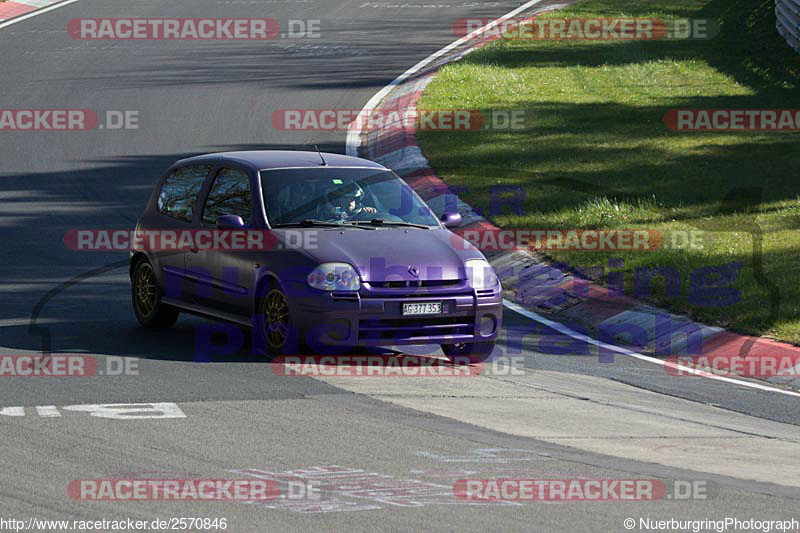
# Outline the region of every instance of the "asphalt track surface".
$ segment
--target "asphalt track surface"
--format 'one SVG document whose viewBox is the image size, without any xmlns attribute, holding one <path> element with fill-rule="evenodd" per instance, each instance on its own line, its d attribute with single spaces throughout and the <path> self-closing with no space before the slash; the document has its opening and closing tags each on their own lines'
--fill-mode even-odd
<svg viewBox="0 0 800 533">
<path fill-rule="evenodd" d="M 461 17 L 495 18 L 520 5 L 516 2 L 212 1 L 81 1 L 0 30 L 2 108 L 138 110 L 140 130 L 72 132 L 3 132 L 0 136 L 0 354 L 38 354 L 48 341 L 53 354 L 93 354 L 100 361 L 136 361 L 138 374 L 79 378 L 3 378 L 0 387 L 1 518 L 97 519 L 195 517 L 226 518 L 230 532 L 283 529 L 624 531 L 623 519 L 792 519 L 800 493 L 797 398 L 699 378 L 671 377 L 659 366 L 621 356 L 601 365 L 596 353 L 508 311 L 500 351 L 523 361 L 520 375 L 438 379 L 290 378 L 276 376 L 269 364 L 247 353 L 212 357 L 211 363 L 195 363 L 194 336 L 201 319 L 183 316 L 172 330 L 155 333 L 138 328 L 130 308 L 125 254 L 70 252 L 61 239 L 72 228 L 132 228 L 157 177 L 170 163 L 187 155 L 233 149 L 305 149 L 317 143 L 325 151 L 344 152 L 344 132 L 281 132 L 271 128 L 270 115 L 276 109 L 360 109 L 373 94 L 414 63 L 454 40 L 452 23 Z M 297 471 L 333 465 L 383 479 L 381 490 L 325 490 L 321 500 L 252 505 L 234 502 L 75 502 L 66 493 L 70 480 L 102 478 L 238 478 L 236 470 Z M 271 41 L 76 41 L 67 36 L 67 22 L 81 17 L 260 17 L 321 20 L 321 38 Z M 605 479 L 648 478 L 706 483 L 708 498 L 649 502 L 492 503 L 466 504 L 451 495 L 458 478 L 502 478 Z M 158 403 L 175 404 L 180 417 L 125 420 L 92 416 L 74 405 Z"/>
</svg>

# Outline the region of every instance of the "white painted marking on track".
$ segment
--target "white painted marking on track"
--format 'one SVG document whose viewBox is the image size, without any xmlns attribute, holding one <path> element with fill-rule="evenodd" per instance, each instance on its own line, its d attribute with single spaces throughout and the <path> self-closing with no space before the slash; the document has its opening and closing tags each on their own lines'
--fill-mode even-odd
<svg viewBox="0 0 800 533">
<path fill-rule="evenodd" d="M 87 413 L 93 417 L 118 420 L 137 420 L 186 418 L 185 413 L 174 403 L 166 402 L 158 403 L 118 404 L 98 404 L 76 405 L 60 407 L 65 411 L 82 412 Z M 56 406 L 48 405 L 46 406 L 35 406 L 36 413 L 40 417 L 50 418 L 63 416 Z M 25 407 L 0 407 L 0 416 L 26 417 Z"/>
<path fill-rule="evenodd" d="M 179 408 L 177 404 L 169 402 L 162 402 L 158 403 L 128 404 L 106 404 L 76 405 L 63 407 L 65 410 L 72 411 L 87 412 L 93 417 L 121 420 L 158 419 L 186 418 L 184 412 Z"/>
<path fill-rule="evenodd" d="M 466 455 L 442 455 L 438 453 L 427 451 L 416 451 L 417 456 L 424 457 L 438 461 L 452 463 L 459 463 L 464 462 L 473 463 L 492 464 L 499 463 L 501 464 L 515 462 L 541 460 L 547 460 L 550 458 L 545 454 L 527 449 L 489 448 L 478 449 L 470 450 L 470 454 Z M 508 454 L 509 456 L 498 455 L 500 454 Z"/>
<path fill-rule="evenodd" d="M 730 383 L 755 389 L 778 393 L 796 397 L 800 397 L 800 393 L 729 377 L 721 376 L 634 352 L 625 348 L 609 344 L 577 332 L 561 323 L 550 320 L 511 301 L 505 299 L 503 303 L 505 307 L 525 317 L 536 321 L 574 339 L 630 357 L 662 366 L 672 368 L 681 372 Z"/>
<path fill-rule="evenodd" d="M 36 10 L 4 22 L 0 23 L 0 29 L 4 28 L 31 18 L 76 2 L 79 0 L 65 0 L 65 1 L 54 4 L 48 7 Z"/>
<path fill-rule="evenodd" d="M 517 8 L 477 29 L 465 36 L 453 42 L 422 60 L 410 68 L 384 87 L 369 100 L 362 110 L 359 116 L 378 105 L 393 88 L 407 80 L 440 57 L 479 35 L 492 25 L 506 20 L 542 2 L 544 0 L 531 0 Z M 352 156 L 358 156 L 358 151 L 360 131 L 357 124 L 361 121 L 351 121 L 346 140 L 346 154 Z"/>
<path fill-rule="evenodd" d="M 57 407 L 53 406 L 37 406 L 36 408 L 37 414 L 41 417 L 60 417 L 62 416 Z"/>
</svg>

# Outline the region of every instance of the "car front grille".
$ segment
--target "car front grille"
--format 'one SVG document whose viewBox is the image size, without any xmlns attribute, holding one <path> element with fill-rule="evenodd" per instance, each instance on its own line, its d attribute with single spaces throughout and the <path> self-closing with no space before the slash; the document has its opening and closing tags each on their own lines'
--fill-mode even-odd
<svg viewBox="0 0 800 533">
<path fill-rule="evenodd" d="M 370 286 L 378 288 L 407 288 L 430 287 L 441 287 L 454 286 L 459 284 L 462 280 L 424 280 L 404 281 L 397 280 L 393 281 L 369 282 Z"/>
<path fill-rule="evenodd" d="M 474 333 L 474 316 L 422 317 L 417 316 L 412 318 L 374 319 L 363 319 L 359 321 L 359 339 L 366 340 L 396 341 L 420 338 L 459 335 L 470 335 Z"/>
</svg>

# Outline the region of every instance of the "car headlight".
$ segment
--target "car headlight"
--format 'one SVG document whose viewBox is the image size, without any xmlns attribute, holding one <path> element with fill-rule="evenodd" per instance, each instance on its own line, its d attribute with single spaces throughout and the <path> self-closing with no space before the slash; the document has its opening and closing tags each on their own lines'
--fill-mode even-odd
<svg viewBox="0 0 800 533">
<path fill-rule="evenodd" d="M 360 282 L 358 274 L 352 266 L 346 263 L 323 263 L 313 270 L 307 279 L 309 286 L 318 289 L 328 291 L 356 291 L 360 289 Z"/>
<path fill-rule="evenodd" d="M 498 279 L 493 267 L 485 260 L 481 259 L 465 260 L 466 275 L 471 287 L 477 290 L 493 288 L 498 284 Z"/>
</svg>

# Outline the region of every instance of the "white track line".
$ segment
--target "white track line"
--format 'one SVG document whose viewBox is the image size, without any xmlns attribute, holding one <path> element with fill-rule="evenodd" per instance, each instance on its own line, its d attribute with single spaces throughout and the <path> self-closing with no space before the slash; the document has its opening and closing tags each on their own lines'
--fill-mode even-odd
<svg viewBox="0 0 800 533">
<path fill-rule="evenodd" d="M 536 321 L 574 339 L 630 357 L 662 366 L 667 367 L 686 373 L 765 391 L 775 392 L 800 398 L 800 393 L 795 392 L 729 377 L 721 376 L 663 360 L 634 352 L 622 347 L 608 344 L 577 332 L 561 323 L 550 320 L 511 301 L 505 299 L 503 303 L 505 307 L 525 317 Z"/>
<path fill-rule="evenodd" d="M 10 26 L 17 23 L 59 8 L 76 2 L 79 0 L 65 0 L 65 1 L 42 8 L 14 18 L 0 24 L 0 29 Z"/>
<path fill-rule="evenodd" d="M 377 106 L 393 88 L 402 83 L 420 71 L 440 57 L 477 36 L 491 26 L 507 19 L 511 18 L 543 1 L 544 0 L 531 0 L 517 8 L 459 39 L 425 58 L 396 78 L 389 84 L 384 87 L 370 99 L 361 111 L 358 116 L 363 116 Z M 346 155 L 357 156 L 358 152 L 360 132 L 358 125 L 361 121 L 357 120 L 350 123 L 346 140 Z"/>
</svg>

